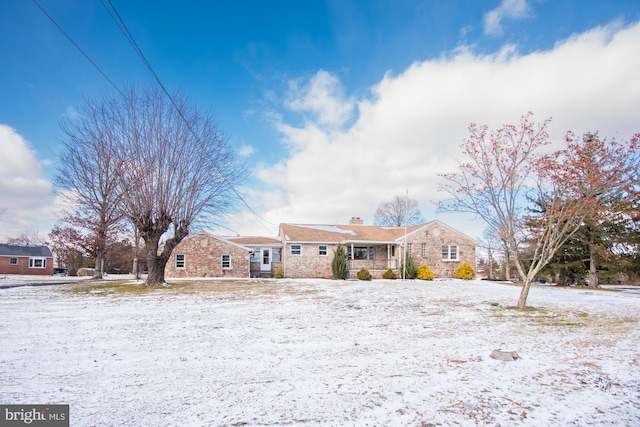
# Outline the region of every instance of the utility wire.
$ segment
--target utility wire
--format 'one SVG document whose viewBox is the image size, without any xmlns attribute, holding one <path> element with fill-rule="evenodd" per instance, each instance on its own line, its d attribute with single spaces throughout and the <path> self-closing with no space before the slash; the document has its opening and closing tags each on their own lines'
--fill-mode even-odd
<svg viewBox="0 0 640 427">
<path fill-rule="evenodd" d="M 108 0 L 109 5 L 108 7 L 104 0 L 100 0 L 103 6 L 124 36 L 145 65 L 162 90 L 176 109 L 181 118 L 186 124 L 191 134 L 198 140 L 200 139 L 184 115 L 181 108 L 177 104 L 173 97 L 168 91 L 160 79 L 147 59 L 127 27 L 111 0 Z M 125 97 L 124 93 L 73 39 L 36 0 L 31 0 L 41 11 L 99 72 L 115 89 L 121 96 Z M 250 206 L 224 174 L 219 174 L 224 181 L 249 211 L 264 224 L 277 225 L 268 221 L 261 216 Z"/>
<path fill-rule="evenodd" d="M 63 33 L 66 37 L 99 72 L 122 96 L 124 96 L 123 92 L 117 86 L 102 70 L 82 49 L 71 37 L 68 33 L 66 33 L 62 27 L 56 22 L 36 0 L 32 0 L 33 2 L 52 23 Z"/>
<path fill-rule="evenodd" d="M 162 90 L 176 109 L 179 115 L 185 123 L 193 137 L 197 140 L 200 139 L 193 129 L 191 125 L 184 115 L 181 108 L 177 104 L 173 97 L 168 91 L 140 48 L 111 0 L 107 0 L 109 4 L 108 7 L 104 0 L 100 0 L 103 6 L 124 36 L 145 65 Z M 277 225 L 268 221 L 255 211 L 240 194 L 224 174 L 219 173 L 225 183 L 230 187 L 233 192 L 250 212 L 264 224 L 267 223 L 273 225 Z"/>
</svg>

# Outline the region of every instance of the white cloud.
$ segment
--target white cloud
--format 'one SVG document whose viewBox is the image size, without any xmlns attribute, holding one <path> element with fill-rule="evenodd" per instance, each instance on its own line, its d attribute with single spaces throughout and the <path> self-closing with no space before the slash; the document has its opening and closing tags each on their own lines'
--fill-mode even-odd
<svg viewBox="0 0 640 427">
<path fill-rule="evenodd" d="M 502 23 L 505 18 L 514 20 L 526 18 L 530 12 L 530 8 L 526 0 L 503 0 L 498 7 L 486 13 L 484 19 L 484 33 L 488 35 L 502 35 L 503 27 Z"/>
<path fill-rule="evenodd" d="M 371 96 L 358 102 L 356 120 L 350 128 L 334 134 L 321 126 L 329 120 L 321 114 L 301 128 L 284 121 L 285 115 L 271 115 L 290 152 L 278 164 L 262 167 L 256 175 L 269 187 L 269 192 L 252 194 L 251 203 L 269 223 L 291 222 L 308 223 L 344 223 L 351 216 L 360 216 L 370 223 L 377 204 L 409 189 L 409 197 L 417 199 L 426 218 L 432 219 L 433 207 L 429 202 L 445 197 L 438 190 L 438 183 L 442 182 L 436 173 L 449 171 L 455 166 L 460 144 L 467 135 L 469 122 L 482 123 L 494 128 L 506 123 L 514 123 L 530 109 L 538 120 L 553 117 L 549 133 L 559 143 L 567 129 L 577 132 L 599 131 L 602 136 L 625 138 L 640 130 L 640 56 L 636 54 L 640 40 L 640 22 L 626 28 L 612 26 L 593 29 L 556 45 L 552 50 L 521 55 L 510 45 L 492 55 L 476 55 L 468 49 L 458 49 L 449 57 L 415 63 L 399 75 L 387 75 L 371 89 Z M 245 234 L 265 234 L 264 226 L 249 215 L 238 221 L 238 231 Z M 298 99 L 289 99 L 289 107 L 304 113 L 311 90 L 301 90 Z M 350 111 L 351 100 L 346 96 L 331 98 L 336 111 Z M 481 225 L 460 222 L 451 224 L 470 234 L 480 235 Z M 322 71 L 323 79 L 338 87 L 337 77 Z M 445 215 L 444 222 L 452 222 L 453 215 Z"/>
<path fill-rule="evenodd" d="M 51 194 L 51 184 L 45 177 L 34 152 L 29 147 L 27 142 L 11 127 L 0 124 L 0 210 L 5 209 L 4 213 L 0 216 L 0 242 L 12 237 L 16 237 L 25 232 L 29 234 L 36 233 L 44 237 L 50 229 L 49 219 L 53 219 L 56 211 L 54 198 Z"/>
<path fill-rule="evenodd" d="M 80 113 L 72 106 L 68 106 L 65 111 L 65 112 L 64 116 L 69 119 L 74 120 L 78 119 L 78 118 L 82 117 Z"/>
<path fill-rule="evenodd" d="M 247 157 L 251 155 L 255 152 L 255 148 L 251 145 L 243 144 L 238 151 L 239 156 L 243 157 Z"/>
<path fill-rule="evenodd" d="M 343 89 L 337 77 L 326 71 L 320 69 L 309 81 L 295 80 L 291 81 L 289 85 L 289 99 L 287 103 L 288 108 L 294 111 L 309 115 L 309 119 L 321 126 L 325 127 L 336 128 L 342 126 L 351 118 L 354 107 L 354 100 L 345 98 Z"/>
</svg>

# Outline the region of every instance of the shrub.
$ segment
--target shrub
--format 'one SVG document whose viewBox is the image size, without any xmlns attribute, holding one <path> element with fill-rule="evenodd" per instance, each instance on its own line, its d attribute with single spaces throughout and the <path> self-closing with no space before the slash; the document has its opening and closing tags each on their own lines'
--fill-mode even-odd
<svg viewBox="0 0 640 427">
<path fill-rule="evenodd" d="M 372 275 L 371 274 L 367 269 L 363 268 L 361 268 L 357 273 L 357 278 L 360 280 L 370 280 L 372 279 Z"/>
<path fill-rule="evenodd" d="M 415 279 L 416 277 L 416 269 L 413 263 L 413 261 L 411 256 L 408 251 L 407 253 L 406 251 L 406 267 L 403 262 L 401 265 L 400 273 L 400 277 L 403 277 L 407 279 Z"/>
<path fill-rule="evenodd" d="M 280 279 L 284 278 L 284 271 L 282 266 L 281 265 L 276 268 L 275 273 L 274 275 L 276 279 Z"/>
<path fill-rule="evenodd" d="M 469 280 L 473 280 L 476 276 L 473 267 L 467 262 L 465 262 L 459 266 L 456 270 L 454 274 L 454 277 L 458 279 Z"/>
<path fill-rule="evenodd" d="M 434 280 L 435 276 L 434 272 L 426 265 L 428 264 L 423 264 L 418 267 L 417 272 L 417 278 L 421 280 Z"/>
<path fill-rule="evenodd" d="M 334 252 L 334 256 L 331 265 L 333 277 L 336 279 L 340 279 L 345 280 L 348 276 L 348 272 L 347 255 L 346 251 L 342 245 L 338 243 L 338 245 Z"/>
<path fill-rule="evenodd" d="M 396 274 L 393 270 L 389 269 L 384 273 L 383 274 L 383 279 L 397 279 L 397 275 Z"/>
</svg>

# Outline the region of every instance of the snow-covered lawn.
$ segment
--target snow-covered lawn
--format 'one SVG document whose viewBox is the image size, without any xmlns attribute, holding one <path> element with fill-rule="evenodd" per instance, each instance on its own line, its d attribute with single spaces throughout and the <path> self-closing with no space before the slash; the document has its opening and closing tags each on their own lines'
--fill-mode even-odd
<svg viewBox="0 0 640 427">
<path fill-rule="evenodd" d="M 478 281 L 384 281 L 276 280 L 234 282 L 226 281 L 192 282 L 147 292 L 124 292 L 113 285 L 90 290 L 83 284 L 0 289 L 0 403 L 70 404 L 71 426 L 343 425 L 493 425 L 576 425 L 640 425 L 640 294 L 534 286 L 528 303 L 536 309 L 522 311 L 513 309 L 520 290 L 517 286 Z M 494 349 L 516 350 L 521 358 L 512 362 L 498 361 L 488 357 Z"/>
</svg>

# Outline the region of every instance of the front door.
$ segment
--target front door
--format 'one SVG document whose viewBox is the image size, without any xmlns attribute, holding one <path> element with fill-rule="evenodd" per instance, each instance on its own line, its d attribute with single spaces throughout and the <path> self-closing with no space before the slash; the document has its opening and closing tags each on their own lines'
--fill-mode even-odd
<svg viewBox="0 0 640 427">
<path fill-rule="evenodd" d="M 264 248 L 263 247 L 262 252 L 261 271 L 271 271 L 271 253 L 270 249 L 266 249 Z"/>
</svg>

